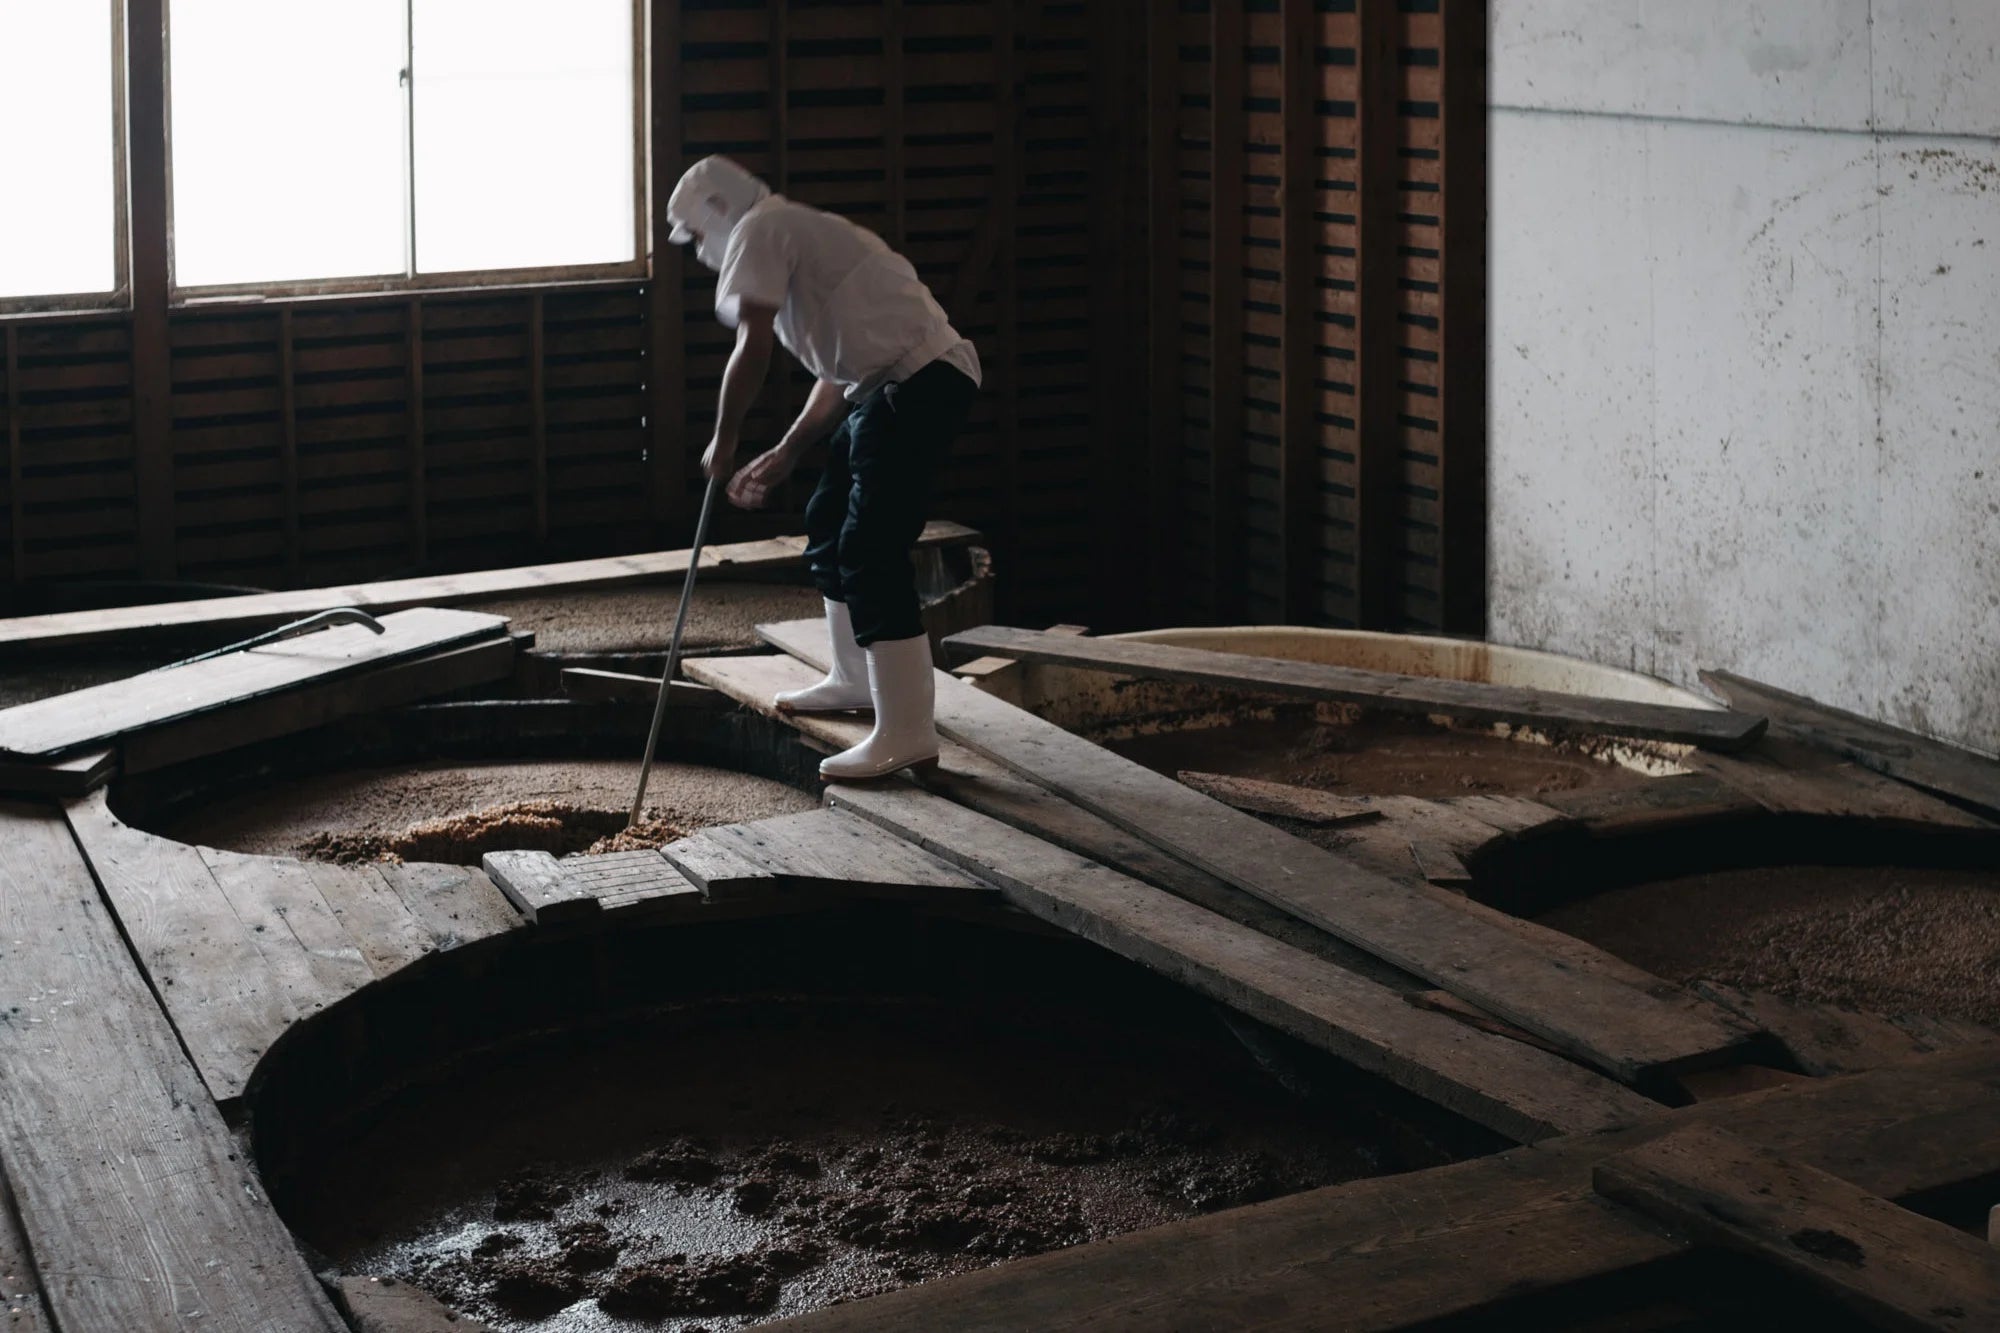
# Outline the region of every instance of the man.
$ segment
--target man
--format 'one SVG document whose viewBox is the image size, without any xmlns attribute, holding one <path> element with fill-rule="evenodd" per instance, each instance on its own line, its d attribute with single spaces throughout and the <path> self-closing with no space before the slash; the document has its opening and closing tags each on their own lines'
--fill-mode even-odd
<svg viewBox="0 0 2000 1333">
<path fill-rule="evenodd" d="M 921 623 L 909 553 L 924 524 L 931 483 L 970 407 L 982 376 L 975 349 L 954 328 L 910 264 L 876 235 L 841 218 L 789 201 L 731 160 L 710 156 L 688 169 L 667 203 L 674 244 L 695 244 L 698 260 L 718 273 L 715 312 L 738 336 L 722 381 L 715 432 L 701 463 L 706 477 L 730 479 L 726 494 L 738 507 L 758 508 L 819 439 L 830 437 L 826 466 L 806 509 L 807 563 L 824 600 L 832 667 L 816 685 L 776 696 L 780 710 L 805 712 L 873 709 L 874 727 L 861 744 L 821 762 L 820 775 L 829 781 L 874 778 L 937 761 L 931 650 Z M 801 413 L 777 445 L 737 470 L 735 464 L 743 419 L 767 376 L 774 336 L 817 380 Z"/>
</svg>

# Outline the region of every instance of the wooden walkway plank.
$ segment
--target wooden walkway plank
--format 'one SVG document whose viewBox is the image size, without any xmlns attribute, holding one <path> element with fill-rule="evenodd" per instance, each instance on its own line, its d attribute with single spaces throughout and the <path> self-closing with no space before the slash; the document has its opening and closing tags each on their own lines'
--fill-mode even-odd
<svg viewBox="0 0 2000 1333">
<path fill-rule="evenodd" d="M 1339 826 L 1383 818 L 1383 811 L 1362 798 L 1345 797 L 1303 786 L 1193 770 L 1181 770 L 1176 777 L 1185 785 L 1238 810 L 1290 819 L 1316 826 Z"/>
<path fill-rule="evenodd" d="M 1691 1126 L 1601 1162 L 1592 1174 L 1597 1193 L 1656 1219 L 1696 1242 L 1724 1246 L 1785 1271 L 1828 1293 L 1876 1326 L 1913 1333 L 1948 1333 L 2000 1329 L 2000 1248 L 1890 1202 L 1835 1176 L 1758 1147 L 1714 1126 Z"/>
<path fill-rule="evenodd" d="M 643 849 L 595 856 L 556 857 L 541 851 L 500 851 L 486 854 L 482 861 L 483 871 L 523 916 L 536 925 L 548 925 L 593 918 L 607 910 L 699 904 L 702 892 L 657 850 Z"/>
<path fill-rule="evenodd" d="M 431 934 L 388 883 L 378 867 L 370 865 L 344 865 L 308 862 L 305 869 L 339 926 L 357 950 L 374 978 L 383 978 L 410 965 L 437 948 Z"/>
<path fill-rule="evenodd" d="M 1788 738 L 1768 736 L 1755 749 L 1739 755 L 1691 754 L 1685 763 L 1741 792 L 1772 813 L 1868 820 L 1917 828 L 1949 828 L 1994 832 L 1994 824 L 1932 795 Z"/>
<path fill-rule="evenodd" d="M 346 717 L 403 706 L 472 686 L 501 681 L 513 675 L 517 653 L 532 644 L 532 635 L 515 633 L 300 685 L 129 734 L 121 739 L 122 773 L 135 774 L 334 723 Z"/>
<path fill-rule="evenodd" d="M 1749 745 L 1765 729 L 1765 719 L 1728 710 L 1653 704 L 1566 694 L 1547 690 L 1440 679 L 1122 639 L 1078 638 L 999 626 L 985 626 L 953 634 L 943 646 L 953 657 L 1005 656 L 1028 662 L 1110 672 L 1138 678 L 1189 682 L 1313 700 L 1356 704 L 1381 711 L 1513 725 L 1552 734 L 1613 735 L 1733 750 Z"/>
<path fill-rule="evenodd" d="M 828 789 L 834 807 L 862 815 L 994 884 L 1017 906 L 1520 1142 L 1630 1122 L 1654 1110 L 1654 1103 L 1560 1058 L 1407 1004 L 1400 995 L 1221 917 L 945 800 L 903 785 L 837 786 Z"/>
<path fill-rule="evenodd" d="M 1488 917 L 1459 909 L 1464 900 L 1443 890 L 1415 891 L 1201 795 L 939 672 L 936 679 L 939 732 L 1180 858 L 1488 1011 L 1629 1083 L 1727 1061 L 1749 1035 L 1722 1011 L 1693 1001 L 1667 1001 L 1627 983 L 1631 971 L 1591 948 L 1528 922 L 1497 929 Z M 825 627 L 816 621 L 759 626 L 767 641 L 812 665 L 825 666 Z"/>
<path fill-rule="evenodd" d="M 0 865 L 0 1065 L 0 1155 L 53 1322 L 67 1331 L 211 1328 L 221 1333 L 342 1333 L 345 1325 L 332 1309 L 193 1070 L 99 897 L 98 887 L 61 814 L 50 808 L 0 803 L 0 832 L 9 852 Z"/>
<path fill-rule="evenodd" d="M 10 1333 L 53 1333 L 38 1279 L 34 1273 L 25 1238 L 21 1235 L 16 1218 L 16 1206 L 5 1178 L 4 1170 L 0 1170 L 0 1323 Z"/>
<path fill-rule="evenodd" d="M 1815 1077 L 1852 1073 L 1901 1062 L 1941 1049 L 1916 1037 L 1888 1019 L 1876 1015 L 1792 1000 L 1763 991 L 1751 991 L 1711 981 L 1696 981 L 1691 988 L 1772 1034 L 1785 1048 L 1799 1067 Z"/>
<path fill-rule="evenodd" d="M 110 644 L 142 640 L 164 629 L 190 629 L 248 633 L 334 608 L 351 607 L 377 614 L 415 607 L 444 606 L 486 598 L 552 593 L 665 580 L 686 574 L 689 552 L 679 550 L 321 588 L 0 619 L 0 655 L 17 648 Z M 801 536 L 712 545 L 703 552 L 702 568 L 738 571 L 791 567 L 799 564 L 805 544 Z M 917 543 L 926 547 L 962 545 L 978 538 L 978 532 L 954 523 L 934 522 L 927 525 Z"/>
<path fill-rule="evenodd" d="M 949 740 L 943 745 L 940 768 L 924 777 L 925 786 L 959 804 L 1146 883 L 1401 992 L 1422 989 L 1426 983 L 1136 837 Z M 771 703 L 777 691 L 802 687 L 820 679 L 821 673 L 787 654 L 690 660 L 685 669 L 740 703 L 789 724 L 816 746 L 829 750 L 844 749 L 866 737 L 869 721 L 836 715 L 779 713 Z"/>
<path fill-rule="evenodd" d="M 2000 814 L 2000 761 L 1728 672 L 1703 671 L 1700 679 L 1729 702 L 1767 714 L 1780 729 L 1842 756 L 1868 769 L 1963 800 Z"/>
<path fill-rule="evenodd" d="M 1104 1244 L 1076 1247 L 772 1324 L 799 1333 L 1000 1333 L 1029 1328 L 1049 1333 L 1148 1333 L 1161 1328 L 1237 1328 L 1252 1310 L 1258 1330 L 1310 1333 L 1328 1327 L 1328 1311 L 1338 1311 L 1341 1333 L 1384 1333 L 1485 1312 L 1498 1328 L 1507 1302 L 1557 1287 L 1645 1267 L 1688 1251 L 1686 1242 L 1595 1195 L 1590 1176 L 1596 1163 L 1688 1124 L 1712 1124 L 1894 1199 L 1989 1179 L 2000 1169 L 2000 1047 L 1665 1111 L 1639 1126 L 1606 1134 L 1569 1137 L 1431 1171 L 1362 1180 L 1135 1233 Z"/>
<path fill-rule="evenodd" d="M 82 795 L 104 784 L 119 770 L 119 754 L 114 748 L 84 752 L 64 759 L 44 760 L 0 756 L 0 793 L 62 797 Z"/>
<path fill-rule="evenodd" d="M 359 945 L 346 930 L 319 888 L 314 865 L 290 859 L 256 856 L 202 847 L 198 850 L 242 925 L 248 929 L 272 976 L 276 977 L 300 1018 L 321 1011 L 366 985 L 375 975 Z"/>
<path fill-rule="evenodd" d="M 712 899 L 814 881 L 875 891 L 910 891 L 926 897 L 941 891 L 991 892 L 989 887 L 950 864 L 867 821 L 836 810 L 824 809 L 740 824 L 711 827 L 664 850 L 664 855 Z"/>
<path fill-rule="evenodd" d="M 128 827 L 112 814 L 102 791 L 69 802 L 65 811 L 71 829 L 144 970 L 167 1003 L 171 1019 L 215 1100 L 225 1103 L 240 1095 L 250 1070 L 301 1012 L 216 880 L 199 849 Z"/>
<path fill-rule="evenodd" d="M 476 640 L 500 637 L 506 624 L 502 618 L 475 612 L 425 608 L 384 617 L 380 636 L 361 625 L 344 625 L 216 658 L 113 681 L 0 711 L 0 750 L 22 755 L 50 756 L 112 741 L 127 733 L 158 726 L 319 681 Z"/>
<path fill-rule="evenodd" d="M 567 697 L 580 700 L 649 703 L 657 701 L 659 678 L 591 668 L 565 667 L 560 672 L 561 687 Z M 727 704 L 726 698 L 711 688 L 688 681 L 676 680 L 670 686 L 670 706 L 719 708 Z"/>
<path fill-rule="evenodd" d="M 524 925 L 523 918 L 481 869 L 437 863 L 410 862 L 376 867 L 384 882 L 400 897 L 414 918 L 427 932 L 437 950 L 444 951 L 515 930 Z"/>
</svg>

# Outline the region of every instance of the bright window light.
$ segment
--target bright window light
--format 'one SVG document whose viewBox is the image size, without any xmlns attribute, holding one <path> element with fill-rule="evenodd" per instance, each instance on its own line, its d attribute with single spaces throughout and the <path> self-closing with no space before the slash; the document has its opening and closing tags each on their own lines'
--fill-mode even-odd
<svg viewBox="0 0 2000 1333">
<path fill-rule="evenodd" d="M 416 261 L 420 272 L 445 272 L 614 263 L 636 259 L 634 203 L 634 40 L 632 0 L 413 0 Z"/>
<path fill-rule="evenodd" d="M 0 198 L 0 298 L 111 293 L 117 286 L 116 142 L 112 0 L 0 0 L 0 127 Z"/>
<path fill-rule="evenodd" d="M 405 0 L 170 0 L 169 29 L 175 281 L 182 287 L 403 274 L 406 270 L 406 194 L 404 97 L 401 78 L 405 55 Z"/>
</svg>

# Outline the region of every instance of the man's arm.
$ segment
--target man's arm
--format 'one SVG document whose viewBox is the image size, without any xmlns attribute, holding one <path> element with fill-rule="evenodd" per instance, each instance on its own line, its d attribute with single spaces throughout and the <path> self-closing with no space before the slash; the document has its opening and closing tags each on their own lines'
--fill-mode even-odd
<svg viewBox="0 0 2000 1333">
<path fill-rule="evenodd" d="M 740 306 L 736 343 L 722 379 L 714 437 L 702 459 L 703 474 L 712 479 L 723 479 L 732 474 L 743 422 L 767 376 L 775 340 L 773 325 L 777 309 L 745 300 Z"/>
<path fill-rule="evenodd" d="M 843 385 L 836 381 L 817 380 L 799 415 L 777 447 L 790 452 L 795 458 L 823 438 L 845 413 L 847 408 Z"/>
<path fill-rule="evenodd" d="M 743 509 L 761 508 L 772 491 L 790 475 L 807 450 L 825 436 L 846 410 L 843 385 L 833 381 L 820 380 L 816 382 L 802 411 L 779 444 L 759 456 L 739 471 L 729 484 L 727 494 L 730 501 Z"/>
</svg>

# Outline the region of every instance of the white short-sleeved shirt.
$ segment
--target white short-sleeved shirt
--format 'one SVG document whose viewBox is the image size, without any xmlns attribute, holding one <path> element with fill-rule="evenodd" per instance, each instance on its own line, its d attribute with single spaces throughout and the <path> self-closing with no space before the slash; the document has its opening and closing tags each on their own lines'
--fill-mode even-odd
<svg viewBox="0 0 2000 1333">
<path fill-rule="evenodd" d="M 883 385 L 905 379 L 940 358 L 981 382 L 977 351 L 956 330 L 908 261 L 890 249 L 877 235 L 838 216 L 773 195 L 757 203 L 733 229 L 719 273 L 715 311 L 726 326 L 735 328 L 744 300 L 778 309 L 773 328 L 780 342 L 817 378 L 844 384 L 849 400 L 859 400 Z"/>
</svg>

